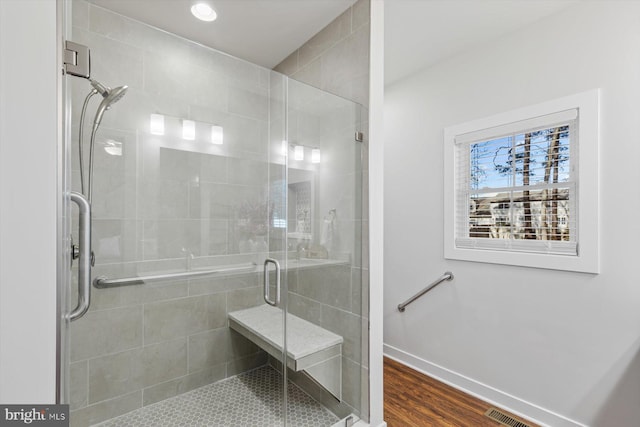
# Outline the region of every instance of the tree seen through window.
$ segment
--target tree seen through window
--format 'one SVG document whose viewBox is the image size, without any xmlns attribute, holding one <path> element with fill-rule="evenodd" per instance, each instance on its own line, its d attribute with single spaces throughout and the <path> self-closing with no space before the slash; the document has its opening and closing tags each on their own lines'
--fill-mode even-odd
<svg viewBox="0 0 640 427">
<path fill-rule="evenodd" d="M 570 125 L 557 126 L 514 134 L 469 144 L 469 237 L 495 239 L 512 239 L 569 241 L 572 217 L 569 207 L 572 194 L 570 178 Z"/>
</svg>

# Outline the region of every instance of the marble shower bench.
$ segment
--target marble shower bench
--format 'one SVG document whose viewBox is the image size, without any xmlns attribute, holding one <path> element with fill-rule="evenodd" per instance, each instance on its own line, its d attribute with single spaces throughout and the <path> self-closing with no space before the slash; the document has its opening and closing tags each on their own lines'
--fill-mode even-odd
<svg viewBox="0 0 640 427">
<path fill-rule="evenodd" d="M 302 371 L 341 401 L 342 372 L 342 363 L 341 356 L 343 337 L 320 327 L 312 323 L 291 314 L 287 314 L 287 367 L 295 371 Z M 228 313 L 230 328 L 239 333 L 263 349 L 278 360 L 282 360 L 283 340 L 283 318 L 281 309 L 266 304 Z"/>
</svg>

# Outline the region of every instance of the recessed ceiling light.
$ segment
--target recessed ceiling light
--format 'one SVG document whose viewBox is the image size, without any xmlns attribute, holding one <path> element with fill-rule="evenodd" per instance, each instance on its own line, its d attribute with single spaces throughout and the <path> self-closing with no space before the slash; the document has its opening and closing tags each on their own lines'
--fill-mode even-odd
<svg viewBox="0 0 640 427">
<path fill-rule="evenodd" d="M 192 6 L 191 9 L 192 14 L 197 18 L 201 20 L 210 22 L 217 19 L 217 14 L 212 7 L 205 3 L 197 3 Z"/>
</svg>

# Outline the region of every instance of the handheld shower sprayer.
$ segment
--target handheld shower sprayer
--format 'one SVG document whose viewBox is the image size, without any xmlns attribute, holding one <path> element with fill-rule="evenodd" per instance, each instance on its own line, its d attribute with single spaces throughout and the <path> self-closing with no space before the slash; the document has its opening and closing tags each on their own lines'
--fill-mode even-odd
<svg viewBox="0 0 640 427">
<path fill-rule="evenodd" d="M 93 125 L 95 129 L 99 126 L 106 110 L 110 109 L 111 105 L 119 101 L 126 93 L 128 89 L 126 85 L 118 87 L 112 89 L 103 85 L 99 82 L 93 79 L 89 79 L 92 87 L 103 96 L 103 100 L 97 110 Z"/>
<path fill-rule="evenodd" d="M 97 128 L 100 124 L 105 111 L 111 108 L 111 104 L 112 105 L 120 100 L 126 93 L 128 88 L 127 85 L 109 89 L 108 93 L 104 98 L 98 108 L 96 114 L 94 121 L 94 127 Z"/>
<path fill-rule="evenodd" d="M 82 109 L 80 121 L 79 146 L 81 183 L 82 191 L 87 197 L 90 204 L 92 201 L 92 183 L 94 156 L 95 137 L 105 112 L 115 103 L 119 101 L 126 93 L 128 89 L 126 85 L 113 88 L 108 87 L 93 79 L 88 79 L 93 88 L 86 98 Z M 85 193 L 84 158 L 83 149 L 84 142 L 83 141 L 84 118 L 89 99 L 98 92 L 103 98 L 97 109 L 93 124 L 90 142 L 89 164 L 89 168 L 87 180 L 87 192 Z"/>
</svg>

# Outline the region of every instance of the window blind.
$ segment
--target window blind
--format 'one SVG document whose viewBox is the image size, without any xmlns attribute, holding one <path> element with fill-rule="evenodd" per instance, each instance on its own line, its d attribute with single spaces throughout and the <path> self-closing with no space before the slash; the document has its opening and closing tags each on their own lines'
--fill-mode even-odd
<svg viewBox="0 0 640 427">
<path fill-rule="evenodd" d="M 456 136 L 455 162 L 456 166 L 455 187 L 455 246 L 461 248 L 466 248 L 566 255 L 578 255 L 577 230 L 578 213 L 576 208 L 577 146 L 577 131 L 578 109 L 572 109 L 548 115 L 533 118 Z"/>
</svg>

